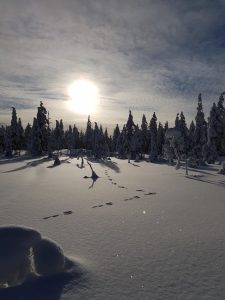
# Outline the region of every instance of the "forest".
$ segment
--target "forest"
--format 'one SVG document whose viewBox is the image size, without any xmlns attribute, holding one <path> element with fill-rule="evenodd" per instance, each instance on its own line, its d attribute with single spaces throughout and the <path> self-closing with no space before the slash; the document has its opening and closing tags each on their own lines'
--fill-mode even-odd
<svg viewBox="0 0 225 300">
<path fill-rule="evenodd" d="M 10 158 L 14 155 L 20 155 L 21 149 L 33 156 L 47 155 L 52 158 L 55 152 L 59 154 L 61 149 L 68 149 L 72 155 L 74 149 L 83 149 L 88 156 L 92 156 L 95 159 L 103 159 L 110 156 L 115 156 L 122 159 L 131 159 L 138 160 L 147 157 L 150 162 L 155 162 L 166 160 L 172 164 L 174 158 L 187 160 L 190 166 L 196 167 L 205 163 L 215 163 L 218 157 L 225 155 L 225 118 L 224 97 L 225 93 L 221 93 L 217 102 L 212 104 L 209 116 L 206 120 L 203 108 L 203 103 L 201 94 L 198 95 L 196 114 L 188 127 L 186 122 L 184 112 L 177 113 L 173 128 L 169 128 L 168 123 L 163 124 L 158 120 L 155 111 L 148 123 L 145 113 L 142 117 L 141 124 L 135 124 L 132 111 L 129 111 L 127 122 L 120 129 L 118 123 L 115 127 L 112 134 L 109 134 L 107 128 L 103 129 L 103 127 L 96 122 L 92 123 L 90 116 L 88 118 L 85 130 L 80 130 L 74 125 L 70 125 L 65 129 L 62 119 L 55 121 L 55 127 L 50 121 L 49 113 L 41 100 L 32 124 L 28 123 L 24 129 L 21 118 L 17 117 L 16 107 L 12 107 L 12 114 L 10 126 L 0 126 L 0 151 L 6 158 Z"/>
</svg>

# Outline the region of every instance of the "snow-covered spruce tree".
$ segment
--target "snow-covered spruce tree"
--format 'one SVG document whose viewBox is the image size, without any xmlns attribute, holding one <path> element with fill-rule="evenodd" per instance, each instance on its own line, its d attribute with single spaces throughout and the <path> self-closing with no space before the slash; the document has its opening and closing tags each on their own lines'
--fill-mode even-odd
<svg viewBox="0 0 225 300">
<path fill-rule="evenodd" d="M 157 144 L 157 118 L 155 113 L 154 111 L 152 118 L 151 118 L 149 127 L 151 139 L 150 150 L 149 159 L 152 163 L 153 162 L 157 161 L 158 157 Z"/>
<path fill-rule="evenodd" d="M 180 124 L 179 113 L 177 113 L 175 121 L 175 128 L 178 129 L 180 128 Z"/>
<path fill-rule="evenodd" d="M 111 151 L 112 151 L 111 148 L 111 140 L 109 136 L 108 137 L 108 132 L 107 127 L 104 132 L 104 143 L 103 152 L 103 156 L 105 157 L 109 156 Z"/>
<path fill-rule="evenodd" d="M 110 135 L 108 141 L 108 143 L 109 155 L 107 156 L 111 156 L 111 154 L 113 151 L 113 142 L 112 135 Z"/>
<path fill-rule="evenodd" d="M 186 123 L 185 117 L 182 111 L 180 114 L 179 127 L 179 129 L 183 138 L 183 144 L 181 148 L 181 153 L 186 155 L 187 157 L 188 147 L 188 129 Z"/>
<path fill-rule="evenodd" d="M 202 164 L 203 162 L 203 148 L 204 146 L 207 142 L 207 122 L 205 121 L 203 109 L 201 93 L 200 93 L 198 97 L 197 115 L 196 115 L 195 119 L 196 123 L 194 134 L 194 142 L 191 153 L 191 157 L 195 160 L 196 160 L 197 165 Z"/>
<path fill-rule="evenodd" d="M 88 116 L 88 118 L 85 134 L 85 146 L 86 150 L 92 150 L 93 140 L 93 133 L 92 124 L 90 118 L 90 116 Z"/>
<path fill-rule="evenodd" d="M 83 137 L 83 134 L 79 133 L 78 129 L 74 123 L 72 134 L 73 132 L 73 136 L 72 147 L 74 149 L 80 148 L 78 147 L 82 148 L 84 147 L 83 145 L 83 141 L 84 140 L 80 141 L 80 137 Z"/>
<path fill-rule="evenodd" d="M 18 147 L 19 142 L 18 129 L 17 115 L 15 107 L 12 107 L 12 111 L 11 126 L 11 138 L 12 150 L 16 152 Z"/>
<path fill-rule="evenodd" d="M 128 147 L 128 151 L 130 155 L 131 160 L 132 159 L 135 159 L 136 154 L 133 151 L 132 153 L 131 146 L 132 138 L 134 134 L 135 129 L 135 125 L 133 120 L 133 116 L 131 110 L 129 110 L 129 114 L 128 119 L 126 125 L 127 141 Z"/>
<path fill-rule="evenodd" d="M 11 158 L 13 156 L 12 153 L 12 141 L 11 126 L 7 126 L 5 132 L 4 142 L 5 148 L 5 157 L 7 158 Z"/>
<path fill-rule="evenodd" d="M 118 124 L 117 124 L 113 132 L 112 143 L 112 151 L 116 152 L 117 150 L 117 146 L 120 135 L 120 130 Z"/>
<path fill-rule="evenodd" d="M 60 149 L 64 149 L 65 147 L 65 140 L 64 127 L 62 119 L 60 119 L 59 127 L 60 129 Z"/>
<path fill-rule="evenodd" d="M 95 125 L 93 133 L 93 147 L 92 145 L 94 157 L 97 159 L 99 159 L 103 158 L 105 150 L 105 140 L 102 128 L 102 126 L 99 128 L 97 123 L 95 121 Z"/>
<path fill-rule="evenodd" d="M 19 118 L 18 121 L 18 139 L 17 150 L 19 151 L 19 155 L 20 155 L 20 151 L 25 148 L 25 143 L 24 130 L 22 125 L 21 118 Z"/>
<path fill-rule="evenodd" d="M 52 158 L 53 157 L 54 145 L 54 133 L 53 129 L 50 128 L 50 122 L 49 111 L 47 115 L 48 119 L 48 123 L 47 132 L 48 132 L 47 145 L 48 158 Z"/>
<path fill-rule="evenodd" d="M 189 142 L 188 149 L 190 153 L 194 147 L 195 143 L 195 125 L 193 120 L 192 120 L 189 127 L 189 133 L 188 138 Z"/>
<path fill-rule="evenodd" d="M 80 148 L 85 148 L 85 133 L 81 130 L 78 135 L 79 140 L 78 138 L 78 140 L 77 147 Z"/>
<path fill-rule="evenodd" d="M 42 153 L 42 149 L 40 129 L 38 122 L 36 118 L 34 118 L 33 121 L 33 123 L 31 135 L 31 154 L 35 156 L 41 155 Z"/>
<path fill-rule="evenodd" d="M 209 163 L 215 163 L 216 159 L 217 159 L 218 155 L 216 144 L 217 137 L 217 108 L 215 103 L 213 103 L 213 105 L 210 111 L 210 115 L 208 119 L 207 136 L 207 145 L 206 143 L 203 147 L 203 159 Z"/>
<path fill-rule="evenodd" d="M 5 150 L 5 145 L 4 141 L 5 137 L 5 127 L 2 125 L 0 128 L 0 153 L 3 153 Z"/>
<path fill-rule="evenodd" d="M 48 154 L 48 158 L 52 158 L 53 157 L 53 153 L 55 144 L 54 137 L 54 130 L 49 127 L 48 130 L 48 148 L 47 150 Z"/>
<path fill-rule="evenodd" d="M 48 145 L 48 114 L 46 109 L 44 106 L 42 101 L 40 101 L 40 106 L 38 107 L 37 118 L 36 117 L 38 128 L 39 126 L 39 132 L 40 136 L 39 137 L 41 145 L 41 149 L 42 153 L 47 151 Z"/>
<path fill-rule="evenodd" d="M 160 121 L 159 123 L 157 133 L 157 147 L 158 155 L 162 156 L 163 152 L 163 147 L 165 140 L 165 132 L 163 127 Z"/>
<path fill-rule="evenodd" d="M 60 122 L 57 120 L 56 119 L 56 124 L 54 130 L 54 148 L 58 151 L 63 148 L 61 148 L 62 142 L 62 132 L 60 126 Z"/>
<path fill-rule="evenodd" d="M 32 128 L 30 124 L 28 123 L 25 129 L 24 133 L 25 145 L 25 149 L 29 152 L 31 152 L 31 146 L 32 132 Z"/>
<path fill-rule="evenodd" d="M 148 152 L 149 148 L 149 138 L 148 125 L 145 114 L 144 113 L 142 117 L 141 130 L 141 135 L 142 149 L 142 153 L 146 154 Z"/>
<path fill-rule="evenodd" d="M 127 131 L 126 126 L 124 125 L 119 137 L 117 144 L 117 145 L 116 149 L 117 147 L 118 157 L 122 159 L 128 158 L 127 157 L 129 148 L 128 148 Z"/>
<path fill-rule="evenodd" d="M 135 127 L 135 129 L 133 135 L 131 139 L 130 146 L 131 154 L 132 152 L 134 157 L 135 155 L 135 159 L 138 160 L 139 160 L 140 156 L 142 152 L 142 143 L 141 130 L 139 128 L 138 123 Z"/>
<path fill-rule="evenodd" d="M 218 154 L 222 156 L 225 155 L 225 109 L 223 104 L 224 102 L 224 98 L 225 92 L 222 92 L 220 96 L 217 105 L 217 120 L 216 133 L 217 131 L 216 145 L 218 153 Z"/>
<path fill-rule="evenodd" d="M 70 124 L 68 130 L 65 131 L 65 145 L 68 150 L 71 151 L 72 148 L 73 150 L 73 132 L 72 127 Z"/>
<path fill-rule="evenodd" d="M 164 127 L 164 134 L 165 134 L 169 127 L 168 121 L 166 121 Z"/>
</svg>

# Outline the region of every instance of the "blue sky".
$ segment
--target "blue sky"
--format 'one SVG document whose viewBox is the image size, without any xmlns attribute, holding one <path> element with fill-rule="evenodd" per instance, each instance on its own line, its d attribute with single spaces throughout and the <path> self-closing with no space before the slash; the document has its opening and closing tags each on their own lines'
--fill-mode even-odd
<svg viewBox="0 0 225 300">
<path fill-rule="evenodd" d="M 126 121 L 129 107 L 133 110 L 136 122 L 140 122 L 143 113 L 150 119 L 155 110 L 159 120 L 164 122 L 168 120 L 172 127 L 177 112 L 183 111 L 188 121 L 195 115 L 198 92 L 202 93 L 206 115 L 207 116 L 212 102 L 217 101 L 220 93 L 225 90 L 225 1 L 219 0 L 173 1 L 133 0 L 123 1 L 113 0 L 109 1 L 99 0 L 6 0 L 0 0 L 0 122 L 10 122 L 10 106 L 15 106 L 24 123 L 32 120 L 40 100 L 44 101 L 45 105 L 50 111 L 52 119 L 63 118 L 64 122 L 82 124 L 87 117 L 68 110 L 66 103 L 68 101 L 67 86 L 76 79 L 85 78 L 92 81 L 98 86 L 101 100 L 100 108 L 91 118 L 96 121 L 109 126 Z"/>
</svg>

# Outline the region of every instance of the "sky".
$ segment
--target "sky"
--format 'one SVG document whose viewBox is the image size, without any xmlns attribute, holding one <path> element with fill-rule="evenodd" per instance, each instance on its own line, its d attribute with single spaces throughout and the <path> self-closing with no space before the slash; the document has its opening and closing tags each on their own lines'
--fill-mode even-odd
<svg viewBox="0 0 225 300">
<path fill-rule="evenodd" d="M 204 109 L 207 117 L 212 103 L 218 101 L 218 97 L 225 89 L 225 0 L 198 0 L 194 1 L 176 0 L 129 0 L 125 1 L 117 0 L 10 0 L 0 0 L 0 123 L 9 123 L 11 118 L 11 105 L 16 107 L 18 116 L 22 118 L 23 123 L 32 122 L 41 99 L 50 114 L 52 122 L 62 118 L 65 124 L 77 124 L 81 126 L 87 121 L 87 115 L 78 114 L 68 109 L 68 86 L 76 80 L 85 79 L 94 83 L 98 88 L 100 101 L 98 110 L 92 115 L 91 119 L 109 127 L 126 122 L 129 109 L 131 109 L 136 123 L 140 123 L 143 112 L 149 121 L 154 111 L 161 122 L 169 121 L 170 126 L 174 125 L 176 113 L 183 111 L 188 123 L 195 117 L 198 93 L 202 93 Z"/>
</svg>

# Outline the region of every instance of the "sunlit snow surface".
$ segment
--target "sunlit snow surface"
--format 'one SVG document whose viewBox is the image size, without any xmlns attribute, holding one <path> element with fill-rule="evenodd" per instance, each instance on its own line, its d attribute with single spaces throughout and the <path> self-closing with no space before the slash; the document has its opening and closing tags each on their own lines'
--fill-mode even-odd
<svg viewBox="0 0 225 300">
<path fill-rule="evenodd" d="M 28 160 L 13 160 L 7 163 L 3 160 L 0 161 L 0 188 L 1 192 L 0 209 L 0 225 L 6 226 L 12 224 L 31 227 L 61 246 L 65 255 L 72 258 L 73 272 L 44 277 L 38 279 L 30 278 L 22 286 L 0 290 L 0 299 L 35 299 L 41 300 L 76 299 L 122 299 L 224 299 L 225 285 L 225 176 L 216 174 L 220 166 L 210 166 L 198 171 L 190 170 L 187 178 L 183 169 L 177 171 L 171 166 L 142 162 L 129 162 L 115 159 L 99 163 L 92 163 L 94 170 L 100 177 L 94 184 L 90 178 L 82 178 L 92 174 L 85 160 L 85 168 L 79 168 L 79 160 L 60 158 L 65 161 L 59 166 L 51 168 L 53 162 L 46 159 Z"/>
</svg>

